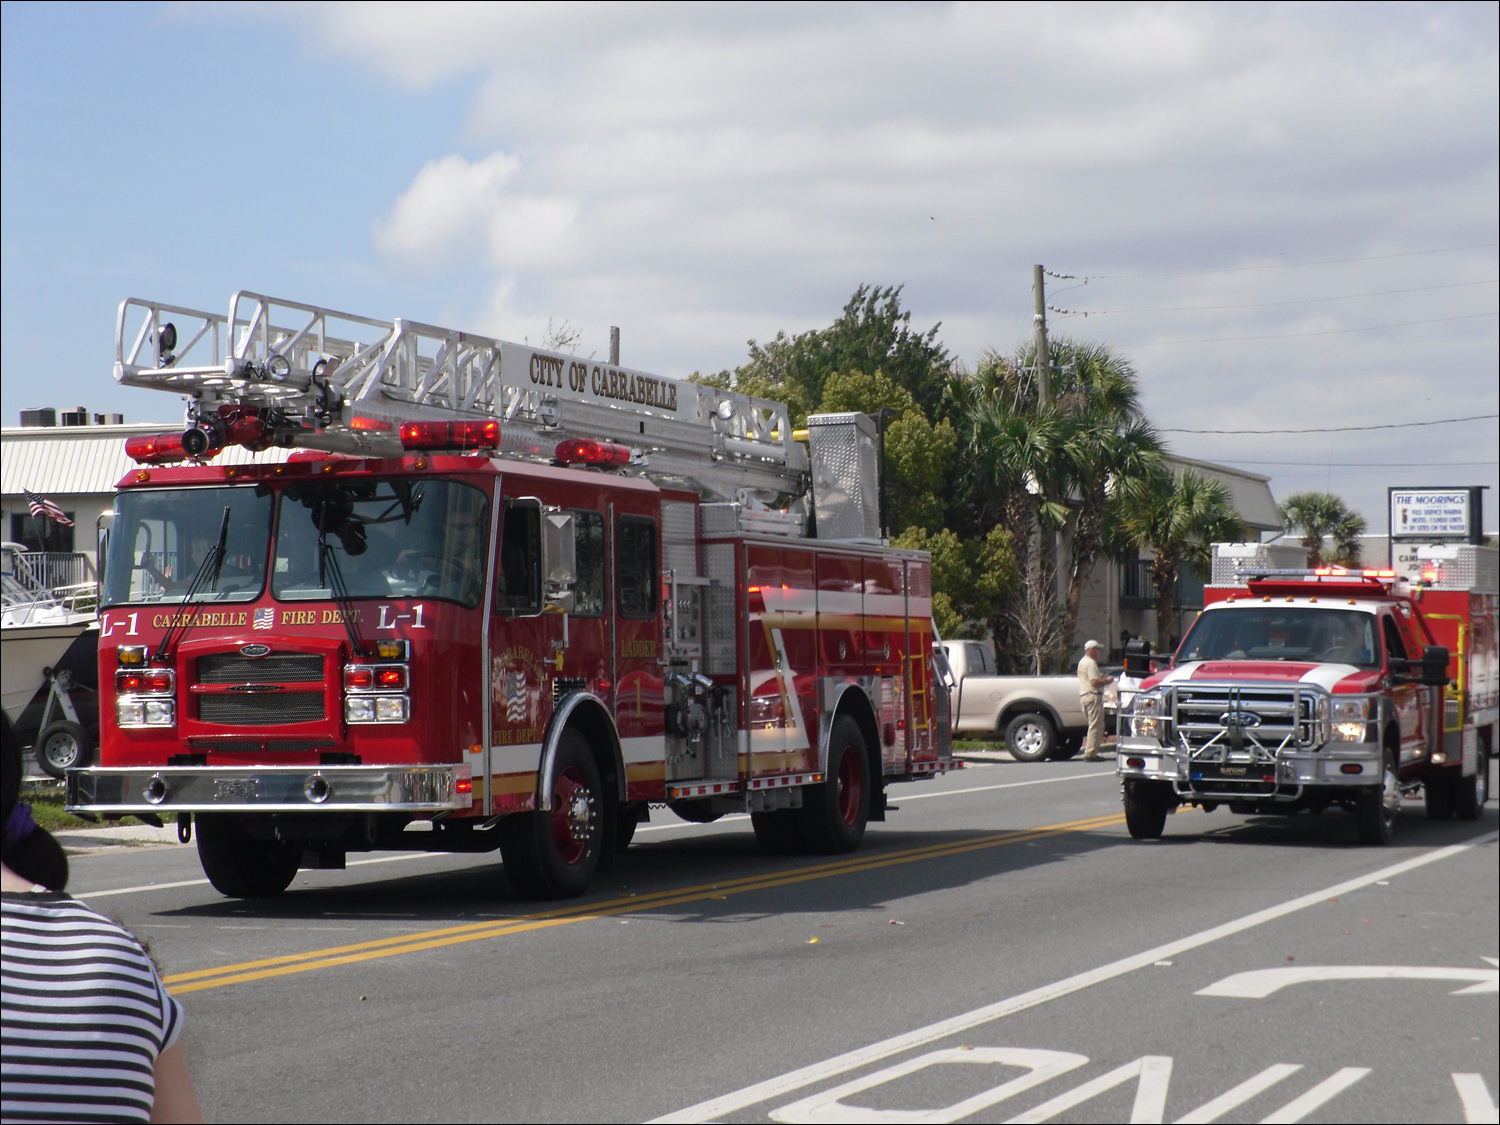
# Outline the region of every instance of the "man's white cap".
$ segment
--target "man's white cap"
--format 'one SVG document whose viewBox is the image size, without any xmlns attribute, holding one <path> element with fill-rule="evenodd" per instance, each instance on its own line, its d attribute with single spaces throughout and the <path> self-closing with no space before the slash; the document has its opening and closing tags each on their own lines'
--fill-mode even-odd
<svg viewBox="0 0 1500 1125">
<path fill-rule="evenodd" d="M 1084 647 L 1084 651 L 1086 652 L 1091 649 L 1098 648 L 1102 650 L 1102 645 L 1096 640 L 1091 639 L 1086 641 Z"/>
</svg>

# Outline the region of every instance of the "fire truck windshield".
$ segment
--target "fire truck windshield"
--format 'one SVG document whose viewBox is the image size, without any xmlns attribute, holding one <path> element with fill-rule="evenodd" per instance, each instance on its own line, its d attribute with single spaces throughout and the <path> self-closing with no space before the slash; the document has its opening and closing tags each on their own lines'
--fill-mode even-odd
<svg viewBox="0 0 1500 1125">
<path fill-rule="evenodd" d="M 1179 651 L 1179 661 L 1218 660 L 1276 660 L 1349 664 L 1362 667 L 1377 667 L 1380 661 L 1376 615 L 1364 611 L 1321 609 L 1310 606 L 1280 605 L 1234 607 L 1204 612 L 1192 626 Z"/>
<path fill-rule="evenodd" d="M 290 484 L 284 489 L 276 539 L 271 592 L 280 600 L 320 600 L 334 597 L 334 566 L 352 598 L 422 597 L 451 600 L 471 608 L 478 605 L 482 594 L 490 501 L 478 488 L 454 481 L 396 478 L 380 480 L 311 481 Z"/>
<path fill-rule="evenodd" d="M 272 489 L 263 485 L 229 487 L 124 491 L 116 497 L 114 521 L 109 542 L 102 603 L 106 606 L 184 601 L 203 562 L 224 532 L 224 554 L 210 580 L 202 583 L 193 601 L 249 602 L 259 597 L 264 585 L 272 509 Z"/>
</svg>

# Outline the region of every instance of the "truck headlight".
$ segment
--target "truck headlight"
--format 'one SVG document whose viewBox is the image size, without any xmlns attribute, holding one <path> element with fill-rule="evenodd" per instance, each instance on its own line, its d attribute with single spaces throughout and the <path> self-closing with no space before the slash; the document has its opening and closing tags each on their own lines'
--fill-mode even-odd
<svg viewBox="0 0 1500 1125">
<path fill-rule="evenodd" d="M 1365 742 L 1366 728 L 1372 702 L 1366 697 L 1333 699 L 1329 714 L 1332 723 L 1330 734 L 1332 741 L 1349 742 Z"/>
<path fill-rule="evenodd" d="M 1160 692 L 1143 692 L 1136 695 L 1132 702 L 1132 711 L 1131 730 L 1135 736 L 1142 737 L 1157 738 L 1162 726 L 1161 709 L 1162 704 Z"/>
</svg>

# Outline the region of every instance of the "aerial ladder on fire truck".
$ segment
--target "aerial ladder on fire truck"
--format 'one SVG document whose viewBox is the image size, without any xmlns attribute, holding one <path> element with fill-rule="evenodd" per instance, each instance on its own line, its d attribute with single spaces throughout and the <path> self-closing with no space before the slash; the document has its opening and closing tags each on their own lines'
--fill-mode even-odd
<svg viewBox="0 0 1500 1125">
<path fill-rule="evenodd" d="M 549 462 L 562 441 L 607 442 L 630 451 L 625 468 L 664 483 L 684 484 L 711 500 L 739 501 L 757 509 L 777 495 L 799 496 L 807 492 L 809 463 L 806 449 L 794 439 L 786 405 L 727 390 L 406 319 L 384 320 L 239 290 L 231 297 L 226 315 L 131 297 L 120 304 L 117 320 L 114 377 L 121 384 L 178 393 L 188 401 L 181 460 L 206 460 L 231 443 L 256 451 L 276 446 L 376 457 L 401 455 L 400 426 L 410 422 L 498 422 L 500 453 Z"/>
</svg>

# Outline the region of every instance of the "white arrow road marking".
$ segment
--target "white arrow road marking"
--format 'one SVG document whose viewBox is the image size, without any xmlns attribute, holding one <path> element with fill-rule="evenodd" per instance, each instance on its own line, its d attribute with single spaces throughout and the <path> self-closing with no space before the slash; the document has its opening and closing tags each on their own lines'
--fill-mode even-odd
<svg viewBox="0 0 1500 1125">
<path fill-rule="evenodd" d="M 1481 1075 L 1474 1073 L 1452 1073 L 1452 1078 L 1461 1101 L 1466 1122 L 1470 1125 L 1500 1125 L 1500 1117 L 1495 1100 L 1491 1096 Z"/>
<path fill-rule="evenodd" d="M 1087 1056 L 1067 1052 L 1010 1048 L 959 1049 L 938 1050 L 835 1087 L 771 1112 L 771 1119 L 791 1125 L 846 1125 L 857 1122 L 905 1123 L 945 1123 L 958 1121 L 1088 1062 Z M 935 1065 L 964 1063 L 1001 1065 L 1026 1068 L 1030 1072 L 945 1108 L 884 1110 L 846 1104 L 842 1099 Z"/>
<path fill-rule="evenodd" d="M 1462 843 L 1435 850 L 1147 950 L 1043 986 L 765 1080 L 654 1119 L 651 1124 L 708 1122 L 790 1092 L 1071 994 L 1281 918 L 1367 886 L 1464 853 L 1477 846 L 1495 841 L 1500 833 L 1490 832 Z"/>
<path fill-rule="evenodd" d="M 1198 991 L 1195 995 L 1206 996 L 1263 999 L 1289 985 L 1321 981 L 1348 980 L 1388 980 L 1397 979 L 1474 981 L 1479 983 L 1453 991 L 1452 995 L 1500 992 L 1500 970 L 1441 967 L 1372 965 L 1363 966 L 1335 965 L 1326 966 L 1307 965 L 1250 971 L 1234 974 Z"/>
<path fill-rule="evenodd" d="M 1177 1119 L 1176 1125 L 1207 1125 L 1302 1068 L 1299 1064 L 1275 1064 L 1242 1083 Z"/>
<path fill-rule="evenodd" d="M 1371 1072 L 1370 1068 L 1344 1067 L 1279 1110 L 1263 1119 L 1262 1125 L 1286 1125 L 1300 1121 L 1337 1095 Z"/>
</svg>

